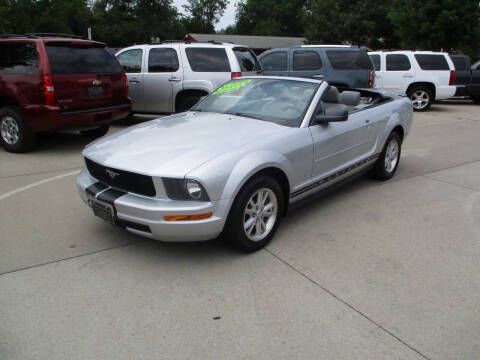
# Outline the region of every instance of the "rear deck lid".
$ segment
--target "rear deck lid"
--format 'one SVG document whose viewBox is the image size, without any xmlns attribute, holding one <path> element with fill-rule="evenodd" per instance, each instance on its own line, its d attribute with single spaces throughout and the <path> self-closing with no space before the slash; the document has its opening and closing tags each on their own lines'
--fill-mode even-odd
<svg viewBox="0 0 480 360">
<path fill-rule="evenodd" d="M 69 111 L 91 109 L 120 104 L 126 102 L 126 95 L 125 84 L 122 78 L 122 68 L 111 52 L 102 44 L 86 42 L 66 42 L 54 41 L 45 43 L 51 69 L 56 102 L 61 106 L 63 111 Z"/>
</svg>

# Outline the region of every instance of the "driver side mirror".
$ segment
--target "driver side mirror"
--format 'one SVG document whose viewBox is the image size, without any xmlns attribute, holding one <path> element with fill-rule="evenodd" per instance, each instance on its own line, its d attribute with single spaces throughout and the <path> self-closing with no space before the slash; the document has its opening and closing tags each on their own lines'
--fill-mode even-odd
<svg viewBox="0 0 480 360">
<path fill-rule="evenodd" d="M 342 122 L 347 120 L 348 118 L 348 111 L 345 107 L 341 106 L 337 107 L 330 107 L 326 108 L 324 113 L 318 113 L 315 115 L 314 122 L 316 124 L 324 124 L 330 122 Z"/>
</svg>

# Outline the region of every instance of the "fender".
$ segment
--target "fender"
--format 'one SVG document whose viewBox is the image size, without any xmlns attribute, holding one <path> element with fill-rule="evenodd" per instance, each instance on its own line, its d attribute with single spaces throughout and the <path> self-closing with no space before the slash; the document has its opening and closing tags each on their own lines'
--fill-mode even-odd
<svg viewBox="0 0 480 360">
<path fill-rule="evenodd" d="M 210 81 L 206 80 L 187 80 L 183 82 L 183 88 L 178 91 L 187 90 L 202 90 L 208 92 L 206 93 L 211 93 L 216 88 L 214 84 Z"/>
<path fill-rule="evenodd" d="M 264 150 L 250 153 L 237 162 L 228 178 L 223 190 L 221 197 L 221 199 L 234 199 L 245 183 L 256 173 L 267 168 L 277 168 L 284 172 L 290 184 L 290 192 L 291 190 L 291 181 L 294 170 L 286 157 L 282 154 L 278 152 L 266 150 Z"/>
</svg>

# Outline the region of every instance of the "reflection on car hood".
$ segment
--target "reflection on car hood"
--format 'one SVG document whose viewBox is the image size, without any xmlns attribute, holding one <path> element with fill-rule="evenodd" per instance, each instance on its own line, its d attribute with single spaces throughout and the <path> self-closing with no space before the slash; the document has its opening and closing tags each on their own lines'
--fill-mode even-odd
<svg viewBox="0 0 480 360">
<path fill-rule="evenodd" d="M 108 167 L 154 176 L 183 176 L 205 162 L 241 146 L 249 142 L 262 139 L 280 131 L 285 131 L 289 128 L 269 122 L 231 115 L 211 113 L 188 112 L 154 120 L 131 127 L 100 139 L 85 148 L 83 155 L 91 160 Z"/>
</svg>

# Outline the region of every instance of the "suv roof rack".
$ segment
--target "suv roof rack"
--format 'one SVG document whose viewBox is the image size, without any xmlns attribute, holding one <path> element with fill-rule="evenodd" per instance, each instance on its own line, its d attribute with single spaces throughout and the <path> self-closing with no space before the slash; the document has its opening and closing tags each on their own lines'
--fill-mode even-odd
<svg viewBox="0 0 480 360">
<path fill-rule="evenodd" d="M 7 38 L 26 37 L 26 35 L 16 34 L 0 34 L 0 38 Z"/>
<path fill-rule="evenodd" d="M 57 37 L 70 38 L 81 39 L 85 40 L 86 38 L 82 36 L 73 35 L 69 34 L 53 33 L 28 33 L 23 36 L 30 37 L 34 37 L 38 38 L 43 37 Z"/>
</svg>

